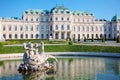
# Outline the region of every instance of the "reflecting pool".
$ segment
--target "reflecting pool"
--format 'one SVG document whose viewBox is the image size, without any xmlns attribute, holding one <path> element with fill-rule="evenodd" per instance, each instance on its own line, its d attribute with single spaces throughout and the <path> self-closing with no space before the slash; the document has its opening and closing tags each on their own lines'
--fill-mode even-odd
<svg viewBox="0 0 120 80">
<path fill-rule="evenodd" d="M 116 58 L 108 58 L 92 57 L 75 57 L 77 56 L 69 57 L 60 57 L 59 55 L 58 59 L 58 63 L 56 64 L 55 65 L 54 70 L 55 68 L 55 73 L 53 74 L 49 74 L 37 72 L 28 73 L 24 74 L 20 73 L 17 71 L 19 64 L 23 63 L 22 62 L 22 60 L 12 60 L 4 61 L 0 61 L 0 80 L 120 80 L 120 59 Z"/>
</svg>

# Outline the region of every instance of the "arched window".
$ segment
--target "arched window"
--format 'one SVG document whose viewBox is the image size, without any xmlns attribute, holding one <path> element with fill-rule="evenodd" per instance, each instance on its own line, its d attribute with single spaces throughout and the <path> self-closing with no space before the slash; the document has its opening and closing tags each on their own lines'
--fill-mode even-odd
<svg viewBox="0 0 120 80">
<path fill-rule="evenodd" d="M 12 30 L 10 25 L 9 27 L 9 31 L 11 31 Z"/>
<path fill-rule="evenodd" d="M 98 31 L 98 27 L 96 25 L 96 31 Z"/>
<path fill-rule="evenodd" d="M 28 31 L 28 26 L 26 26 L 26 31 Z"/>
<path fill-rule="evenodd" d="M 40 37 L 38 36 L 40 35 L 36 34 L 36 38 Z"/>
<path fill-rule="evenodd" d="M 109 38 L 111 38 L 111 34 L 109 34 Z"/>
<path fill-rule="evenodd" d="M 68 24 L 67 26 L 67 30 L 70 30 L 70 26 Z"/>
<path fill-rule="evenodd" d="M 31 38 L 33 38 L 33 34 L 31 34 Z"/>
<path fill-rule="evenodd" d="M 87 40 L 89 38 L 89 34 L 87 34 Z"/>
<path fill-rule="evenodd" d="M 12 38 L 12 34 L 9 34 L 9 38 Z"/>
<path fill-rule="evenodd" d="M 31 26 L 31 31 L 33 31 L 33 26 Z"/>
<path fill-rule="evenodd" d="M 20 31 L 24 30 L 23 29 L 22 25 L 21 27 L 20 25 Z"/>
<path fill-rule="evenodd" d="M 7 30 L 6 29 L 5 25 L 4 27 L 3 25 L 3 31 Z"/>
<path fill-rule="evenodd" d="M 87 27 L 87 31 L 89 31 L 89 27 Z"/>
<path fill-rule="evenodd" d="M 17 31 L 17 26 L 15 26 L 15 31 Z"/>
<path fill-rule="evenodd" d="M 95 28 L 91 27 L 91 30 L 94 31 L 94 29 Z"/>
<path fill-rule="evenodd" d="M 61 30 L 64 30 L 64 25 L 62 25 L 61 28 Z"/>
<path fill-rule="evenodd" d="M 50 27 L 50 31 L 54 30 L 52 28 L 52 24 Z"/>
<path fill-rule="evenodd" d="M 69 21 L 69 18 L 67 18 L 67 21 Z"/>
<path fill-rule="evenodd" d="M 102 38 L 102 34 L 100 34 L 100 38 Z"/>
<path fill-rule="evenodd" d="M 6 34 L 3 34 L 3 38 L 7 39 L 6 38 Z"/>
<path fill-rule="evenodd" d="M 56 25 L 56 30 L 58 30 L 58 25 Z"/>
<path fill-rule="evenodd" d="M 99 38 L 98 35 L 99 34 L 96 34 L 96 38 Z"/>
<path fill-rule="evenodd" d="M 61 20 L 63 21 L 64 19 L 62 16 Z"/>
<path fill-rule="evenodd" d="M 27 37 L 25 38 L 28 38 L 28 34 L 24 35 Z"/>
<path fill-rule="evenodd" d="M 56 16 L 55 20 L 58 21 L 58 18 Z"/>
<path fill-rule="evenodd" d="M 23 38 L 23 34 L 20 34 L 20 38 Z"/>
<path fill-rule="evenodd" d="M 19 35 L 15 34 L 15 38 L 18 38 L 18 36 Z"/>
<path fill-rule="evenodd" d="M 36 26 L 36 31 L 40 30 L 39 29 L 39 25 Z"/>
<path fill-rule="evenodd" d="M 78 26 L 78 31 L 80 31 L 80 26 Z"/>
<path fill-rule="evenodd" d="M 33 18 L 30 20 L 33 21 Z"/>
<path fill-rule="evenodd" d="M 44 38 L 44 34 L 41 34 L 41 38 Z"/>
</svg>

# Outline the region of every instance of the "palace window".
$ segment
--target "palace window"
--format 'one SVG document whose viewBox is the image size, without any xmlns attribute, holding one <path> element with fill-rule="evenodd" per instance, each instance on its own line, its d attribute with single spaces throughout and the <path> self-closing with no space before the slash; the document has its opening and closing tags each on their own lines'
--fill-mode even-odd
<svg viewBox="0 0 120 80">
<path fill-rule="evenodd" d="M 67 18 L 67 21 L 69 21 L 69 18 Z"/>
<path fill-rule="evenodd" d="M 20 34 L 20 38 L 23 38 L 23 34 Z"/>
<path fill-rule="evenodd" d="M 3 34 L 3 38 L 7 39 L 6 38 L 6 34 Z"/>
<path fill-rule="evenodd" d="M 61 28 L 61 30 L 64 30 L 64 25 L 62 25 Z"/>
<path fill-rule="evenodd" d="M 28 26 L 26 26 L 26 31 L 28 31 Z"/>
<path fill-rule="evenodd" d="M 3 25 L 3 31 L 7 30 L 6 29 L 5 25 L 4 27 Z"/>
<path fill-rule="evenodd" d="M 33 34 L 31 34 L 31 38 L 33 38 Z"/>
<path fill-rule="evenodd" d="M 17 31 L 17 26 L 15 26 L 15 31 Z"/>
<path fill-rule="evenodd" d="M 94 31 L 94 29 L 95 28 L 91 27 L 91 30 Z"/>
<path fill-rule="evenodd" d="M 56 30 L 58 30 L 58 25 L 56 25 Z"/>
<path fill-rule="evenodd" d="M 28 21 L 27 17 L 26 20 L 27 21 Z"/>
<path fill-rule="evenodd" d="M 19 37 L 17 36 L 19 35 L 15 34 L 15 38 Z"/>
<path fill-rule="evenodd" d="M 22 25 L 21 27 L 20 25 L 20 31 L 24 30 L 23 29 Z"/>
<path fill-rule="evenodd" d="M 87 34 L 87 40 L 89 38 L 89 34 Z"/>
<path fill-rule="evenodd" d="M 102 31 L 102 25 L 100 28 L 100 31 Z"/>
<path fill-rule="evenodd" d="M 68 24 L 67 26 L 67 30 L 70 30 L 70 26 Z"/>
<path fill-rule="evenodd" d="M 36 34 L 36 38 L 40 37 L 38 36 L 40 35 Z"/>
<path fill-rule="evenodd" d="M 78 31 L 80 31 L 80 26 L 78 26 Z"/>
<path fill-rule="evenodd" d="M 39 25 L 36 26 L 36 31 L 40 30 L 39 29 Z"/>
<path fill-rule="evenodd" d="M 11 31 L 12 30 L 10 25 L 9 27 L 9 31 Z"/>
<path fill-rule="evenodd" d="M 12 34 L 9 34 L 9 38 L 12 38 Z"/>
<path fill-rule="evenodd" d="M 31 31 L 33 31 L 33 26 L 31 26 Z"/>
<path fill-rule="evenodd" d="M 30 20 L 33 21 L 33 18 Z"/>
<path fill-rule="evenodd" d="M 98 27 L 96 25 L 96 31 L 98 31 Z"/>
<path fill-rule="evenodd" d="M 44 38 L 44 34 L 41 34 L 41 38 Z"/>
<path fill-rule="evenodd" d="M 89 27 L 87 27 L 87 31 L 89 31 Z"/>
<path fill-rule="evenodd" d="M 36 17 L 36 21 L 39 21 L 38 17 L 37 19 Z"/>
<path fill-rule="evenodd" d="M 64 19 L 62 16 L 61 20 L 63 21 Z"/>
<path fill-rule="evenodd" d="M 25 37 L 28 38 L 28 34 L 26 34 Z"/>
<path fill-rule="evenodd" d="M 58 21 L 58 18 L 56 16 L 55 20 Z"/>
</svg>

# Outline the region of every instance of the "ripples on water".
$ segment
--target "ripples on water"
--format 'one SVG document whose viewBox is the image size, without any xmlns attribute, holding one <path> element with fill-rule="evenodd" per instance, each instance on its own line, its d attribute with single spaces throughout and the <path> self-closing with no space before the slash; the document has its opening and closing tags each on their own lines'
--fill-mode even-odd
<svg viewBox="0 0 120 80">
<path fill-rule="evenodd" d="M 53 74 L 49 74 L 37 72 L 22 74 L 17 71 L 17 67 L 18 68 L 20 63 L 22 63 L 22 61 L 20 60 L 4 61 L 2 61 L 0 62 L 4 64 L 0 64 L 0 80 L 110 80 L 108 79 L 115 80 L 120 80 L 120 59 L 112 58 L 105 58 L 89 57 L 58 57 L 58 62 L 59 63 L 55 64 L 55 68 L 54 68 L 56 72 Z"/>
</svg>

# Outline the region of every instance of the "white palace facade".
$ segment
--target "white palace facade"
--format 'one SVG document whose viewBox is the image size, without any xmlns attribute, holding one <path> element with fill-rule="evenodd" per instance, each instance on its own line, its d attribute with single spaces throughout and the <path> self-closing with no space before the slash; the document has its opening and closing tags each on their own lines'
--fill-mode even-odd
<svg viewBox="0 0 120 80">
<path fill-rule="evenodd" d="M 93 36 L 94 38 L 95 39 L 99 39 L 104 36 L 105 37 L 108 39 L 112 39 L 115 38 L 120 35 L 120 16 L 114 15 L 110 22 L 104 19 L 95 19 L 95 17 L 92 13 L 84 11 L 73 11 L 68 9 L 63 6 L 54 6 L 50 11 L 41 9 L 30 9 L 23 12 L 22 18 L 13 17 L 3 18 L 1 16 L 0 21 L 0 40 L 7 39 L 47 39 L 64 40 L 68 38 L 74 39 L 72 38 L 79 39 L 77 38 L 84 39 L 85 37 L 89 39 L 91 39 Z"/>
</svg>

